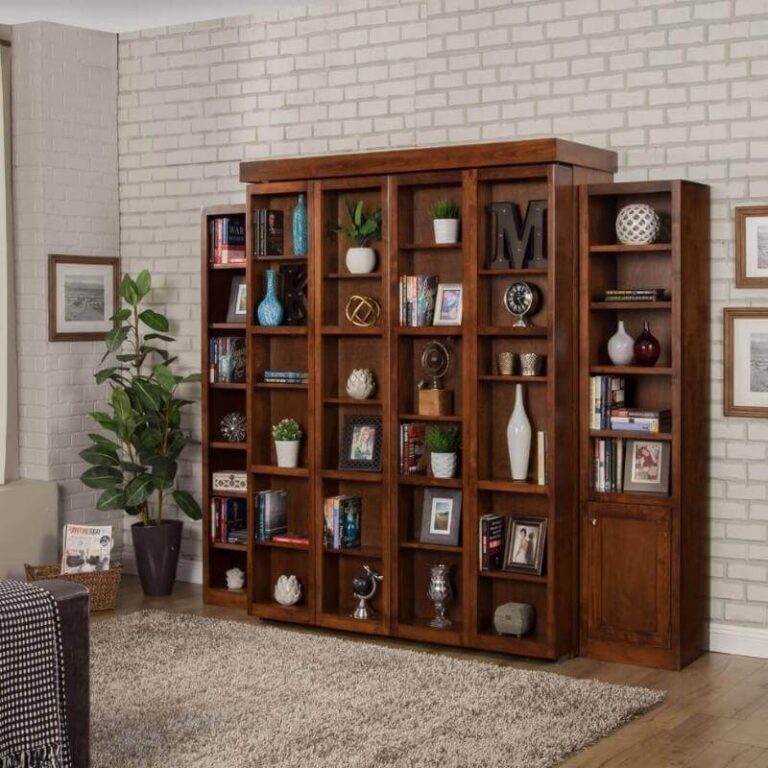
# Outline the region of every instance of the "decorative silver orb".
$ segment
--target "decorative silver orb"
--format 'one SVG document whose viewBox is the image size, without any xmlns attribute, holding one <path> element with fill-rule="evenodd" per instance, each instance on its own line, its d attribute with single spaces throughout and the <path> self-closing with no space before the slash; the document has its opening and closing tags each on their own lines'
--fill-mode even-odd
<svg viewBox="0 0 768 768">
<path fill-rule="evenodd" d="M 231 412 L 221 418 L 219 426 L 219 431 L 222 439 L 229 442 L 238 443 L 244 442 L 246 437 L 246 418 L 242 413 L 236 412 Z"/>
<path fill-rule="evenodd" d="M 624 206 L 619 212 L 616 221 L 616 234 L 620 243 L 628 245 L 639 245 L 653 243 L 659 235 L 661 224 L 659 216 L 651 206 L 643 203 L 635 203 Z"/>
</svg>

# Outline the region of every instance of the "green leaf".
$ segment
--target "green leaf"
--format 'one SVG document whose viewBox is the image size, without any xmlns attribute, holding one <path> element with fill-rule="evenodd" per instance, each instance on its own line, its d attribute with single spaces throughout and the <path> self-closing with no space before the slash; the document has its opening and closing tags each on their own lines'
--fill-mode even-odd
<svg viewBox="0 0 768 768">
<path fill-rule="evenodd" d="M 146 309 L 139 315 L 139 319 L 146 325 L 156 331 L 163 333 L 169 331 L 169 324 L 166 317 L 150 309 Z"/>
<path fill-rule="evenodd" d="M 89 433 L 88 436 L 93 442 L 103 447 L 116 451 L 120 449 L 120 445 L 110 440 L 99 434 L 95 433 Z"/>
<path fill-rule="evenodd" d="M 122 353 L 115 356 L 119 362 L 126 362 L 135 363 L 137 356 L 133 353 Z"/>
<path fill-rule="evenodd" d="M 130 462 L 120 461 L 120 468 L 125 472 L 129 472 L 135 474 L 146 472 L 146 467 L 143 465 Z"/>
<path fill-rule="evenodd" d="M 132 314 L 131 310 L 127 308 L 117 311 L 110 319 L 114 320 L 118 322 L 122 322 L 130 318 Z"/>
<path fill-rule="evenodd" d="M 354 224 L 358 227 L 360 227 L 362 223 L 363 211 L 364 204 L 362 200 L 360 200 L 357 205 L 354 212 Z"/>
<path fill-rule="evenodd" d="M 108 352 L 114 352 L 121 347 L 127 338 L 130 331 L 130 326 L 122 326 L 108 332 L 105 341 Z"/>
<path fill-rule="evenodd" d="M 163 390 L 157 385 L 144 379 L 137 378 L 133 380 L 132 389 L 142 406 L 158 413 L 163 408 L 166 396 Z"/>
<path fill-rule="evenodd" d="M 124 367 L 121 366 L 117 367 L 113 367 L 100 370 L 95 375 L 95 380 L 97 384 L 101 384 L 109 380 L 118 380 L 121 378 L 118 372 L 124 372 L 128 370 Z"/>
<path fill-rule="evenodd" d="M 202 517 L 202 512 L 196 500 L 187 491 L 176 490 L 172 494 L 174 500 L 177 505 L 187 516 L 193 520 L 200 520 Z"/>
<path fill-rule="evenodd" d="M 90 464 L 98 466 L 111 466 L 116 467 L 119 463 L 119 459 L 115 450 L 102 445 L 96 444 L 80 452 L 79 455 L 83 460 Z"/>
<path fill-rule="evenodd" d="M 125 301 L 132 306 L 136 306 L 139 302 L 140 299 L 138 287 L 128 274 L 125 274 L 120 285 L 120 294 Z"/>
<path fill-rule="evenodd" d="M 153 489 L 154 484 L 152 476 L 146 474 L 142 474 L 132 479 L 125 487 L 125 504 L 129 507 L 137 506 L 145 501 Z"/>
<path fill-rule="evenodd" d="M 201 373 L 194 373 L 193 374 L 189 374 L 183 377 L 182 382 L 185 383 L 201 382 Z"/>
<path fill-rule="evenodd" d="M 137 288 L 140 300 L 144 298 L 148 293 L 151 287 L 151 276 L 148 270 L 144 270 L 139 273 L 135 281 L 135 284 Z"/>
<path fill-rule="evenodd" d="M 160 340 L 168 342 L 175 342 L 176 338 L 157 333 L 149 333 L 144 336 L 144 341 L 155 340 Z"/>
<path fill-rule="evenodd" d="M 109 414 L 102 412 L 91 412 L 89 415 L 103 428 L 115 433 L 117 433 L 118 429 L 117 425 L 113 418 Z"/>
<path fill-rule="evenodd" d="M 122 487 L 116 487 L 105 490 L 100 496 L 96 505 L 100 511 L 106 511 L 124 509 L 125 505 L 125 497 Z"/>
<path fill-rule="evenodd" d="M 112 488 L 123 481 L 122 473 L 116 468 L 104 466 L 97 466 L 87 470 L 82 474 L 80 479 L 86 486 L 97 489 L 105 489 Z"/>
<path fill-rule="evenodd" d="M 162 388 L 168 392 L 173 392 L 177 384 L 176 378 L 168 367 L 162 364 L 154 367 L 152 373 Z"/>
<path fill-rule="evenodd" d="M 126 505 L 123 508 L 125 512 L 129 515 L 133 516 L 137 516 L 142 512 L 141 506 L 130 507 Z"/>
<path fill-rule="evenodd" d="M 156 461 L 152 462 L 152 471 L 155 481 L 155 487 L 159 489 L 166 489 L 171 487 L 176 477 L 178 466 L 176 462 L 160 456 Z"/>
<path fill-rule="evenodd" d="M 128 422 L 131 420 L 132 412 L 130 399 L 127 393 L 122 388 L 114 388 L 112 392 L 112 405 L 118 422 Z"/>
</svg>

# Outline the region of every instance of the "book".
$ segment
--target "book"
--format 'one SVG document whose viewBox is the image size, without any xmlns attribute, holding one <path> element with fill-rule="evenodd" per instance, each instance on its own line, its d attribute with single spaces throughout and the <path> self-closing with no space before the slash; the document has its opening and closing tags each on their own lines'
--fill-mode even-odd
<svg viewBox="0 0 768 768">
<path fill-rule="evenodd" d="M 273 535 L 271 540 L 274 542 L 280 543 L 302 545 L 309 545 L 309 537 L 303 534 L 297 533 L 287 532 L 285 533 Z"/>
<path fill-rule="evenodd" d="M 626 382 L 623 376 L 590 376 L 590 393 L 589 397 L 590 409 L 590 428 L 596 430 L 610 429 L 610 415 L 614 408 L 621 408 L 625 406 L 626 390 Z"/>
<path fill-rule="evenodd" d="M 209 383 L 231 383 L 244 382 L 246 377 L 246 349 L 245 340 L 242 336 L 238 337 L 232 336 L 214 336 L 209 339 Z"/>
<path fill-rule="evenodd" d="M 547 445 L 547 437 L 546 433 L 542 431 L 537 431 L 537 484 L 542 485 L 546 485 L 547 481 L 547 469 L 546 465 Z"/>
<path fill-rule="evenodd" d="M 210 499 L 210 538 L 213 543 L 246 543 L 247 539 L 246 530 L 247 526 L 246 519 L 246 501 L 243 499 L 215 496 Z"/>
<path fill-rule="evenodd" d="M 283 211 L 274 209 L 255 209 L 253 213 L 254 225 L 254 256 L 261 258 L 284 255 Z"/>
<path fill-rule="evenodd" d="M 402 475 L 425 474 L 426 470 L 426 447 L 425 443 L 426 427 L 425 423 L 402 423 L 400 429 L 400 471 Z"/>
<path fill-rule="evenodd" d="M 362 499 L 358 496 L 339 495 L 324 499 L 324 548 L 334 550 L 357 547 L 361 546 L 361 527 Z"/>
<path fill-rule="evenodd" d="M 275 535 L 286 533 L 288 529 L 287 524 L 287 491 L 281 490 L 267 490 L 257 493 L 254 500 L 256 523 L 255 537 L 257 541 L 268 541 Z"/>
<path fill-rule="evenodd" d="M 241 215 L 210 218 L 209 222 L 210 262 L 214 264 L 221 264 L 244 263 L 246 259 L 245 252 L 245 217 Z"/>
<path fill-rule="evenodd" d="M 112 526 L 91 526 L 68 524 L 63 527 L 61 574 L 76 573 L 83 573 L 109 570 L 111 553 L 113 543 L 112 532 Z"/>
<path fill-rule="evenodd" d="M 430 326 L 433 322 L 439 277 L 435 275 L 401 275 L 399 282 L 399 318 L 401 326 L 416 327 Z"/>
<path fill-rule="evenodd" d="M 594 491 L 609 493 L 621 493 L 623 489 L 624 455 L 624 440 L 620 438 L 602 438 L 594 441 L 592 469 L 590 485 Z"/>
<path fill-rule="evenodd" d="M 503 562 L 505 519 L 497 514 L 487 514 L 480 517 L 479 543 L 480 549 L 479 554 L 480 570 L 484 571 L 501 569 Z"/>
</svg>

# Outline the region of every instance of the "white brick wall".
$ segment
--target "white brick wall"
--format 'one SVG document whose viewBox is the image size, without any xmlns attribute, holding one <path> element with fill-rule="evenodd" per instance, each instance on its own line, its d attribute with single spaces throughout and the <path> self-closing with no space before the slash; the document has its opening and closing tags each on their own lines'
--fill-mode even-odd
<svg viewBox="0 0 768 768">
<path fill-rule="evenodd" d="M 118 255 L 116 90 L 117 84 L 116 36 L 44 23 L 14 26 L 12 41 L 12 91 L 14 203 L 15 220 L 21 476 L 58 481 L 62 522 L 106 521 L 117 516 L 95 512 L 95 494 L 77 480 L 84 467 L 77 454 L 86 443 L 93 426 L 86 414 L 95 408 L 104 391 L 91 378 L 100 358 L 102 345 L 95 343 L 48 343 L 48 310 L 47 265 L 49 253 L 80 255 Z"/>
</svg>

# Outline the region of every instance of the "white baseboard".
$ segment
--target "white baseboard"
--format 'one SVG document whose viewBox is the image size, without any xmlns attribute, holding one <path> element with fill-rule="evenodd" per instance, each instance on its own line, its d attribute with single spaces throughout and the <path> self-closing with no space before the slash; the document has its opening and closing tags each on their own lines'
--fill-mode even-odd
<svg viewBox="0 0 768 768">
<path fill-rule="evenodd" d="M 709 650 L 713 652 L 760 658 L 768 658 L 768 628 L 748 627 L 727 624 L 711 623 L 709 627 Z"/>
<path fill-rule="evenodd" d="M 177 569 L 177 581 L 196 584 L 202 584 L 203 580 L 203 574 L 202 561 L 180 558 Z M 136 562 L 131 552 L 125 552 L 121 558 L 124 572 L 135 575 L 137 574 Z"/>
</svg>

